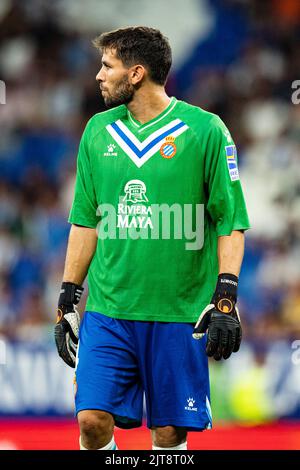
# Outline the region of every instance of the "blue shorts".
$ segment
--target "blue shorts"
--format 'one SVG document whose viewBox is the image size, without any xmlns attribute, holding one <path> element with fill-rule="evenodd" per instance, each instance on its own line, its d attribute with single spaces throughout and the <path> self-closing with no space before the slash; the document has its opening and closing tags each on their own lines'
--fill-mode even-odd
<svg viewBox="0 0 300 470">
<path fill-rule="evenodd" d="M 212 426 L 210 403 L 208 369 L 208 361 L 205 352 L 205 338 L 196 341 L 192 336 L 193 325 L 189 323 L 175 323 L 149 322 L 114 319 L 96 312 L 85 312 L 80 328 L 76 372 L 76 391 L 75 398 L 76 414 L 82 410 L 97 409 L 109 412 L 114 416 L 116 426 L 123 428 L 133 428 L 141 425 L 143 416 L 143 397 L 145 392 L 147 427 L 174 425 L 192 431 L 201 431 Z"/>
</svg>

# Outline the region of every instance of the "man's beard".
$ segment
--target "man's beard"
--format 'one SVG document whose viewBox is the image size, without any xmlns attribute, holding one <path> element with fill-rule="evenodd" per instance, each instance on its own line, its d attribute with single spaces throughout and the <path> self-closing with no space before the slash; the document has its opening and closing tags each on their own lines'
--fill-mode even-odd
<svg viewBox="0 0 300 470">
<path fill-rule="evenodd" d="M 135 90 L 134 86 L 129 83 L 127 76 L 124 76 L 116 86 L 113 95 L 103 96 L 105 104 L 108 108 L 112 108 L 121 105 L 130 103 L 133 98 Z"/>
</svg>

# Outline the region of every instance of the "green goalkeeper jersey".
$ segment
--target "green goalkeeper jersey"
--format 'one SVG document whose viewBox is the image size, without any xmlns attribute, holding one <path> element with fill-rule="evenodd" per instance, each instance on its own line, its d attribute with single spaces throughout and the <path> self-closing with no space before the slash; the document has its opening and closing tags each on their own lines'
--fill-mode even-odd
<svg viewBox="0 0 300 470">
<path fill-rule="evenodd" d="M 125 105 L 97 114 L 90 119 L 83 134 L 79 147 L 75 193 L 69 219 L 70 223 L 97 229 L 98 238 L 97 247 L 88 272 L 89 295 L 87 301 L 86 310 L 98 312 L 114 318 L 145 321 L 180 322 L 196 322 L 201 311 L 210 301 L 215 288 L 218 273 L 217 240 L 218 236 L 230 235 L 233 230 L 249 229 L 249 223 L 238 172 L 236 149 L 229 132 L 220 117 L 172 97 L 165 111 L 149 122 L 142 124 L 135 120 Z"/>
</svg>

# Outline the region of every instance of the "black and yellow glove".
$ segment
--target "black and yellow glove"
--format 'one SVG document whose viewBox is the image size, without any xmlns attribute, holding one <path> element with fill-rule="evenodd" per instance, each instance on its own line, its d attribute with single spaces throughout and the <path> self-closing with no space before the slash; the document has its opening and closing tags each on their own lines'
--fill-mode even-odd
<svg viewBox="0 0 300 470">
<path fill-rule="evenodd" d="M 207 331 L 206 355 L 218 361 L 223 357 L 225 359 L 229 358 L 232 353 L 239 350 L 242 337 L 242 331 L 238 309 L 236 306 L 237 295 L 238 279 L 235 275 L 227 273 L 219 274 L 216 289 L 210 304 L 203 310 L 194 328 L 193 337 L 196 339 L 201 339 Z"/>
</svg>

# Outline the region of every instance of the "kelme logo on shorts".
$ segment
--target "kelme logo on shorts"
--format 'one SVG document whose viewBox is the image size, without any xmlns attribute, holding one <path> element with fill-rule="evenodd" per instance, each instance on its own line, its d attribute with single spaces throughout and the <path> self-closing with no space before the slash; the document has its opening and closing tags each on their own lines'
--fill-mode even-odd
<svg viewBox="0 0 300 470">
<path fill-rule="evenodd" d="M 188 411 L 192 411 L 197 412 L 198 410 L 198 408 L 196 407 L 194 407 L 195 401 L 193 398 L 188 398 L 187 401 L 187 405 L 184 409 Z"/>
</svg>

